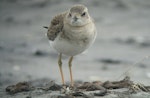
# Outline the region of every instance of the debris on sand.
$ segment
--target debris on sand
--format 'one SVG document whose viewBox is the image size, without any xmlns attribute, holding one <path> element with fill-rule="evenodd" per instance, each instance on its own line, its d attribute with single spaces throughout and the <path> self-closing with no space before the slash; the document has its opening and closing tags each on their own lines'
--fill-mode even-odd
<svg viewBox="0 0 150 98">
<path fill-rule="evenodd" d="M 47 85 L 38 89 L 41 89 L 46 91 L 50 90 L 55 91 L 61 90 L 62 86 L 61 86 L 57 84 L 53 81 L 49 82 L 51 83 L 45 84 Z"/>
<path fill-rule="evenodd" d="M 133 85 L 133 81 L 132 80 L 131 82 L 129 77 L 125 77 L 123 80 L 119 81 L 112 81 L 114 82 L 107 81 L 103 83 L 103 87 L 107 89 L 116 89 L 123 88 L 127 88 L 131 85 Z"/>
<path fill-rule="evenodd" d="M 27 82 L 20 82 L 15 85 L 11 85 L 6 88 L 6 92 L 8 92 L 10 94 L 14 94 L 20 92 L 29 91 L 34 88 Z"/>
<path fill-rule="evenodd" d="M 130 77 L 126 77 L 122 80 L 118 81 L 109 81 L 103 82 L 99 81 L 91 82 L 87 82 L 75 84 L 74 88 L 66 85 L 64 88 L 64 85 L 59 85 L 52 81 L 46 85 L 45 85 L 41 87 L 36 87 L 31 86 L 28 82 L 22 82 L 18 83 L 15 85 L 8 86 L 6 89 L 6 93 L 7 92 L 10 94 L 15 94 L 19 92 L 23 92 L 27 91 L 32 95 L 33 92 L 35 91 L 39 92 L 38 91 L 42 92 L 39 94 L 46 94 L 46 92 L 49 93 L 50 98 L 52 97 L 50 96 L 58 96 L 55 98 L 59 98 L 57 97 L 60 96 L 63 98 L 72 98 L 74 97 L 91 98 L 95 96 L 106 96 L 110 94 L 123 95 L 124 93 L 133 94 L 137 94 L 141 92 L 150 92 L 150 86 L 146 86 L 141 84 L 134 83 L 134 82 L 130 80 Z M 61 92 L 63 88 L 64 92 Z M 67 97 L 70 96 L 72 97 Z M 36 94 L 33 94 L 34 95 Z"/>
<path fill-rule="evenodd" d="M 91 83 L 89 82 L 85 82 L 80 86 L 76 88 L 81 89 L 86 91 L 90 91 L 99 90 L 104 90 L 106 88 L 102 87 L 102 82 L 100 81 L 96 81 Z"/>
<path fill-rule="evenodd" d="M 127 88 L 131 91 L 133 92 L 137 92 L 136 93 L 140 91 L 146 92 L 150 92 L 150 88 L 147 86 L 145 86 L 139 83 L 140 84 L 137 84 L 130 80 L 130 77 L 126 76 L 123 80 L 119 81 L 112 81 L 114 82 L 107 81 L 103 83 L 103 87 L 107 89 L 114 89 Z"/>
</svg>

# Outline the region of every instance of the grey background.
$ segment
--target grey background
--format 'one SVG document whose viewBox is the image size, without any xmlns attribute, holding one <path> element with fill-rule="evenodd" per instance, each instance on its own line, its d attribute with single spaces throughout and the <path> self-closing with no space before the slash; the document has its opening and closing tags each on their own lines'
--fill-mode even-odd
<svg viewBox="0 0 150 98">
<path fill-rule="evenodd" d="M 77 4 L 83 4 L 87 6 L 91 15 L 95 21 L 98 33 L 96 40 L 92 47 L 88 49 L 86 53 L 76 56 L 73 62 L 73 75 L 75 81 L 81 80 L 82 81 L 91 81 L 98 80 L 102 81 L 111 80 L 117 80 L 121 79 L 125 76 L 124 72 L 129 71 L 128 75 L 134 80 L 141 83 L 149 84 L 150 76 L 150 59 L 145 57 L 150 56 L 150 0 L 73 0 L 18 0 L 0 0 L 0 86 L 3 87 L 22 81 L 32 81 L 40 79 L 54 80 L 61 85 L 61 80 L 57 63 L 57 52 L 50 46 L 47 38 L 45 35 L 47 31 L 42 26 L 49 26 L 51 18 L 61 12 L 68 10 L 72 5 Z M 69 76 L 69 72 L 67 62 L 69 57 L 63 56 L 63 68 L 66 82 L 70 82 Z M 133 65 L 137 62 L 138 62 L 134 67 Z M 143 60 L 141 59 L 146 58 Z"/>
</svg>

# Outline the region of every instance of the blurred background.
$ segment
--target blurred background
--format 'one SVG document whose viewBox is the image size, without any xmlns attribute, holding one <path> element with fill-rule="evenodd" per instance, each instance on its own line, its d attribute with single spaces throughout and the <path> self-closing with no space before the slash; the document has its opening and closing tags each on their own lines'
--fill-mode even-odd
<svg viewBox="0 0 150 98">
<path fill-rule="evenodd" d="M 42 80 L 49 81 L 54 80 L 58 83 L 61 83 L 60 75 L 57 63 L 57 52 L 50 46 L 47 38 L 45 35 L 47 31 L 43 26 L 49 26 L 51 19 L 57 14 L 64 11 L 68 10 L 72 5 L 77 4 L 83 4 L 87 6 L 91 15 L 95 21 L 98 33 L 96 40 L 93 46 L 84 54 L 79 55 L 75 57 L 73 64 L 73 75 L 75 81 L 91 81 L 98 80 L 102 81 L 111 80 L 118 80 L 124 78 L 125 75 L 128 75 L 134 80 L 141 83 L 148 84 L 150 83 L 150 58 L 148 57 L 150 54 L 150 0 L 0 0 L 0 85 L 1 87 L 5 86 L 22 81 L 33 81 Z M 69 58 L 64 56 L 63 59 L 63 69 L 65 77 L 65 81 L 70 82 L 69 73 L 67 62 Z"/>
</svg>

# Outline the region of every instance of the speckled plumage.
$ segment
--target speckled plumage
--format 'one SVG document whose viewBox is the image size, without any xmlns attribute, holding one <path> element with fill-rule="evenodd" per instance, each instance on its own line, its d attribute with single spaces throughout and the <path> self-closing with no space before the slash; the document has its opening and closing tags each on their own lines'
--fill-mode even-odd
<svg viewBox="0 0 150 98">
<path fill-rule="evenodd" d="M 82 12 L 86 7 L 83 5 L 74 5 L 70 10 L 70 12 L 77 12 L 81 14 L 82 14 Z"/>
<path fill-rule="evenodd" d="M 58 33 L 62 32 L 63 26 L 63 21 L 66 14 L 66 12 L 64 13 L 62 13 L 54 17 L 50 24 L 49 28 L 48 29 L 47 36 L 49 40 L 54 41 L 58 34 Z"/>
</svg>

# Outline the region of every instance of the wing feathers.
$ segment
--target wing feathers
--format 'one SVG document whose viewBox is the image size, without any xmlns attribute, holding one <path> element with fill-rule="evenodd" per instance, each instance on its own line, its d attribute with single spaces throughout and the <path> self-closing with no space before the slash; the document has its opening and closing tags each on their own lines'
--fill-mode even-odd
<svg viewBox="0 0 150 98">
<path fill-rule="evenodd" d="M 58 34 L 59 33 L 62 31 L 63 27 L 63 21 L 66 14 L 66 12 L 64 13 L 62 13 L 58 15 L 53 18 L 50 25 L 48 29 L 47 36 L 49 40 L 54 41 Z"/>
</svg>

